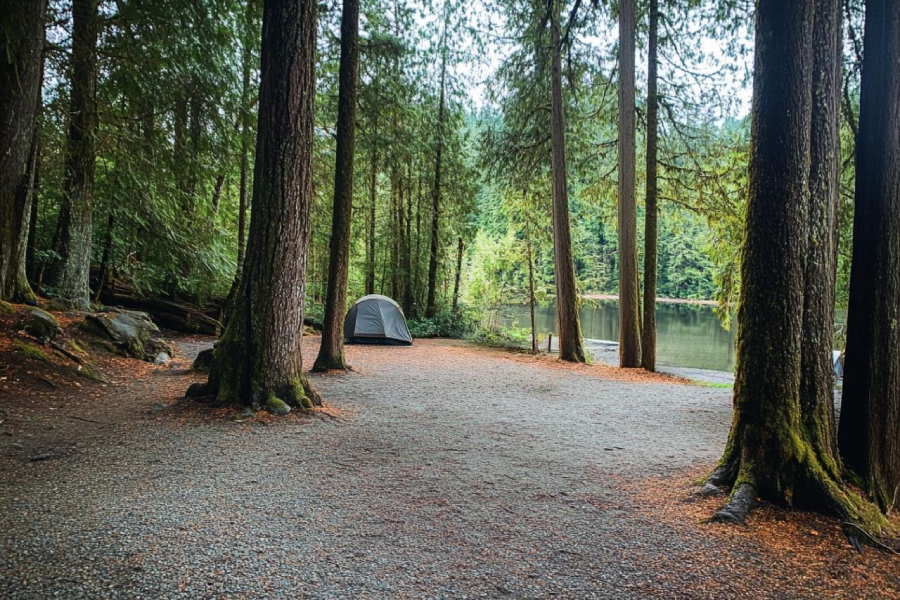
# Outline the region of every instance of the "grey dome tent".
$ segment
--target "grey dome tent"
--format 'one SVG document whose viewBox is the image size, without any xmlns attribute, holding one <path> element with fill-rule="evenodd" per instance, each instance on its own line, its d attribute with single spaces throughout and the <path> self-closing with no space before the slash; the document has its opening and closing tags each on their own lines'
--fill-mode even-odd
<svg viewBox="0 0 900 600">
<path fill-rule="evenodd" d="M 349 343 L 362 344 L 412 345 L 412 337 L 407 326 L 405 318 L 399 305 L 392 299 L 383 295 L 373 294 L 358 299 L 346 316 L 344 323 L 344 337 Z"/>
</svg>

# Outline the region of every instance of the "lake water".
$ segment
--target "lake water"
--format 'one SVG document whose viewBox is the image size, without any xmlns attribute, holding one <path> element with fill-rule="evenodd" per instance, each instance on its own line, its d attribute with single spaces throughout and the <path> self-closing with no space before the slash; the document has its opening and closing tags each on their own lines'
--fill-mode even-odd
<svg viewBox="0 0 900 600">
<path fill-rule="evenodd" d="M 732 372 L 734 367 L 734 353 L 735 327 L 725 331 L 710 305 L 699 305 L 660 303 L 657 307 L 657 360 L 658 364 Z M 584 338 L 588 339 L 618 341 L 618 306 L 616 301 L 586 302 L 581 311 L 581 319 Z M 528 304 L 502 307 L 497 315 L 496 324 L 505 327 L 516 327 L 530 329 L 530 312 Z M 539 335 L 544 337 L 551 332 L 555 335 L 557 330 L 555 305 L 536 307 L 536 325 Z"/>
</svg>

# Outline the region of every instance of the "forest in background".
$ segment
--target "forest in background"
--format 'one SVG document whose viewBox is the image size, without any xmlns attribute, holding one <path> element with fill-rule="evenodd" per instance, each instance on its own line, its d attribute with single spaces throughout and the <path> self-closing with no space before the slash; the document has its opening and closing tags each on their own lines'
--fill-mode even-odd
<svg viewBox="0 0 900 600">
<path fill-rule="evenodd" d="M 538 75 L 548 62 L 534 42 L 538 13 L 513 0 L 491 6 L 380 0 L 363 6 L 360 28 L 360 61 L 349 297 L 377 291 L 398 298 L 412 317 L 425 313 L 435 210 L 435 155 L 439 137 L 443 148 L 437 235 L 436 302 L 445 311 L 457 298 L 481 308 L 525 300 L 528 293 L 528 243 L 533 247 L 535 293 L 539 301 L 552 301 L 555 293 L 550 195 L 549 82 Z M 101 3 L 97 35 L 97 154 L 90 250 L 93 294 L 117 280 L 141 294 L 205 303 L 226 298 L 235 278 L 252 188 L 262 2 L 169 0 Z M 749 142 L 749 118 L 736 95 L 749 81 L 751 5 L 689 0 L 664 3 L 659 40 L 659 296 L 719 300 L 725 307 L 736 300 Z M 616 200 L 616 52 L 614 7 L 589 5 L 571 26 L 564 69 L 573 255 L 579 289 L 584 293 L 617 293 L 618 283 Z M 28 274 L 37 292 L 56 292 L 45 276 L 56 255 L 57 222 L 65 191 L 65 141 L 69 126 L 72 59 L 71 2 L 52 0 L 46 34 L 42 106 L 38 121 L 34 198 L 28 246 Z M 320 311 L 325 298 L 331 228 L 341 9 L 333 1 L 319 11 L 312 219 L 308 266 L 310 312 Z M 844 62 L 838 304 L 847 302 L 852 221 L 853 133 L 858 104 L 861 2 L 847 0 Z M 637 191 L 639 250 L 643 262 L 646 124 L 646 72 L 639 59 L 637 102 Z M 638 49 L 646 53 L 646 9 L 638 18 Z M 726 58 L 715 57 L 698 39 L 717 40 Z M 481 106 L 472 103 L 471 86 L 483 87 Z"/>
</svg>

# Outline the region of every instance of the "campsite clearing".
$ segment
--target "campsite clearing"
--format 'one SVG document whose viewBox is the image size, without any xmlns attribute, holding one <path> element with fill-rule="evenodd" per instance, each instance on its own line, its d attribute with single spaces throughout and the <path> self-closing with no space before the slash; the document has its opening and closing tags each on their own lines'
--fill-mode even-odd
<svg viewBox="0 0 900 600">
<path fill-rule="evenodd" d="M 168 367 L 146 366 L 106 387 L 87 385 L 80 396 L 56 390 L 5 398 L 8 412 L 0 428 L 0 507 L 5 525 L 0 550 L 0 596 L 14 598 L 62 596 L 75 597 L 498 597 L 793 596 L 894 596 L 900 595 L 900 562 L 870 549 L 861 556 L 850 550 L 834 520 L 766 507 L 752 515 L 746 528 L 701 524 L 722 498 L 696 499 L 690 485 L 716 461 L 731 422 L 730 391 L 697 386 L 659 376 L 611 379 L 618 370 L 560 363 L 443 340 L 417 341 L 412 347 L 350 346 L 346 352 L 355 372 L 311 376 L 328 408 L 278 419 L 262 414 L 246 418 L 231 409 L 210 409 L 180 399 L 188 384 L 204 377 L 186 370 L 192 356 L 212 339 L 176 339 L 180 358 Z M 314 357 L 318 338 L 307 338 L 305 356 Z"/>
</svg>

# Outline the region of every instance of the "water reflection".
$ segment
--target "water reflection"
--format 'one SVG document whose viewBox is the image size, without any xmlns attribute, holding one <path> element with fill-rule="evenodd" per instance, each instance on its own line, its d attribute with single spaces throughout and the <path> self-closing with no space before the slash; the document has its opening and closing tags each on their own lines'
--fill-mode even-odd
<svg viewBox="0 0 900 600">
<path fill-rule="evenodd" d="M 724 329 L 709 305 L 671 304 L 657 304 L 657 361 L 661 364 L 733 372 L 734 364 L 734 327 L 730 331 Z M 618 341 L 618 307 L 616 301 L 601 301 L 585 305 L 580 312 L 584 338 Z M 530 314 L 528 305 L 503 307 L 497 316 L 496 324 L 506 327 L 530 328 Z M 556 333 L 556 305 L 536 307 L 536 325 L 539 335 L 545 336 L 551 332 Z"/>
</svg>

